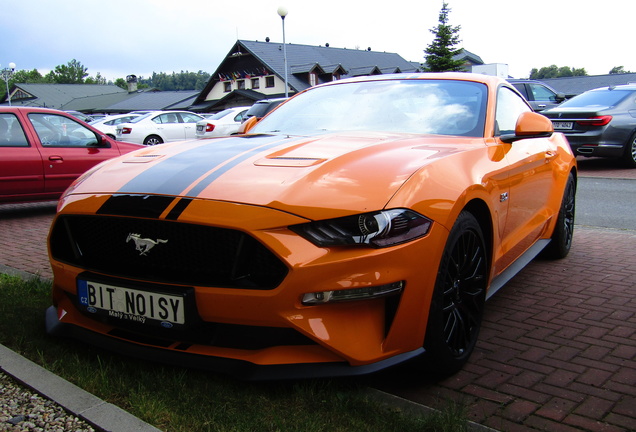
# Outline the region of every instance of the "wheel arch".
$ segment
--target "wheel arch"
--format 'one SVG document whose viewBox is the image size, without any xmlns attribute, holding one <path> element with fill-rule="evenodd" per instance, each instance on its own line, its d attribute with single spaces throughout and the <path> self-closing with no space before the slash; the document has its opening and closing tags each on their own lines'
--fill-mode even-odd
<svg viewBox="0 0 636 432">
<path fill-rule="evenodd" d="M 492 259 L 494 239 L 493 222 L 491 211 L 486 202 L 478 198 L 474 198 L 465 205 L 462 211 L 468 211 L 476 218 L 480 226 L 488 251 L 487 255 L 489 258 L 489 268 L 492 266 Z"/>
</svg>

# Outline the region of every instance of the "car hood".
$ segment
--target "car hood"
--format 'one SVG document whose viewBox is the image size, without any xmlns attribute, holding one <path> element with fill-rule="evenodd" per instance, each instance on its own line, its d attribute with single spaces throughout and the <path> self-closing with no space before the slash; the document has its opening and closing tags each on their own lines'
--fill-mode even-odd
<svg viewBox="0 0 636 432">
<path fill-rule="evenodd" d="M 147 148 L 110 161 L 76 183 L 69 193 L 167 195 L 224 201 L 270 207 L 299 215 L 311 219 L 318 208 L 325 217 L 325 208 L 335 216 L 383 208 L 389 200 L 411 175 L 422 167 L 448 155 L 485 145 L 483 139 L 365 132 L 334 134 L 309 137 L 293 137 L 282 135 L 251 135 L 171 143 Z"/>
</svg>

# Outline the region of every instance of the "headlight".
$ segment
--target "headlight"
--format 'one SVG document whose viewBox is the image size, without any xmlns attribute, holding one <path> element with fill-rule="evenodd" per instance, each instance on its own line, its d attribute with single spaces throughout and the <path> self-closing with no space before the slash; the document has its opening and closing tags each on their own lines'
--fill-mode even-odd
<svg viewBox="0 0 636 432">
<path fill-rule="evenodd" d="M 413 211 L 406 209 L 392 209 L 327 220 L 317 221 L 288 227 L 294 232 L 320 247 L 355 245 L 368 246 L 381 248 L 407 242 L 427 234 L 432 223 L 431 220 Z"/>
</svg>

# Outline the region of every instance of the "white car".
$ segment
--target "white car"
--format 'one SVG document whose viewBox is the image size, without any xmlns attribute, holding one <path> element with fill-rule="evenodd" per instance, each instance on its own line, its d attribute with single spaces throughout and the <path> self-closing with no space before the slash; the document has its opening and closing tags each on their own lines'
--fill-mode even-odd
<svg viewBox="0 0 636 432">
<path fill-rule="evenodd" d="M 111 138 L 116 139 L 116 128 L 118 124 L 130 122 L 133 119 L 140 116 L 140 114 L 132 114 L 123 114 L 111 115 L 106 117 L 102 119 L 96 120 L 90 123 L 94 127 Z"/>
<path fill-rule="evenodd" d="M 127 123 L 122 123 L 116 127 L 116 140 L 149 145 L 155 145 L 170 142 L 190 139 L 194 139 L 196 135 L 196 124 L 204 118 L 194 113 L 185 111 L 155 111 L 138 117 Z"/>
<path fill-rule="evenodd" d="M 244 115 L 250 107 L 232 107 L 210 116 L 201 121 L 197 122 L 196 133 L 197 138 L 205 138 L 219 136 L 227 136 L 237 133 L 242 121 Z"/>
</svg>

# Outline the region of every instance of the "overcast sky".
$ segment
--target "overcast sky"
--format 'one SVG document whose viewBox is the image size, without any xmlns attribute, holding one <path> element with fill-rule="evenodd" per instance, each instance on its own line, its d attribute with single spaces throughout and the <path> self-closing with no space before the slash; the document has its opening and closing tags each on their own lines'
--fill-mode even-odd
<svg viewBox="0 0 636 432">
<path fill-rule="evenodd" d="M 0 20 L 0 63 L 3 68 L 13 61 L 19 70 L 37 70 L 44 75 L 57 66 L 76 58 L 92 77 L 99 73 L 110 81 L 131 74 L 148 78 L 155 72 L 203 71 L 213 73 L 237 39 L 282 42 L 282 25 L 276 9 L 282 5 L 289 10 L 285 20 L 286 42 L 342 48 L 393 52 L 410 61 L 424 62 L 424 51 L 435 36 L 428 30 L 437 26 L 442 0 L 426 0 L 376 3 L 371 1 L 311 2 L 304 0 L 246 0 L 238 2 L 210 0 L 27 0 L 2 0 Z M 636 8 L 635 0 L 608 0 L 592 3 L 575 0 L 534 0 L 528 3 L 509 0 L 447 0 L 450 8 L 449 24 L 460 27 L 461 47 L 481 57 L 484 63 L 504 63 L 509 65 L 509 74 L 516 78 L 528 77 L 531 69 L 552 65 L 585 68 L 589 75 L 607 74 L 615 65 L 636 73 L 635 41 L 633 19 Z"/>
</svg>

